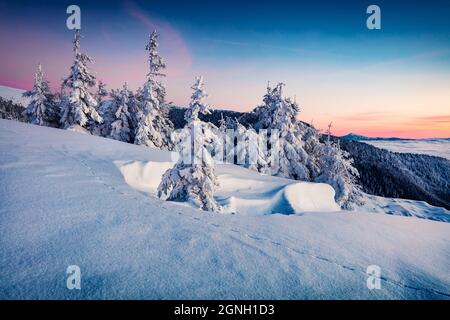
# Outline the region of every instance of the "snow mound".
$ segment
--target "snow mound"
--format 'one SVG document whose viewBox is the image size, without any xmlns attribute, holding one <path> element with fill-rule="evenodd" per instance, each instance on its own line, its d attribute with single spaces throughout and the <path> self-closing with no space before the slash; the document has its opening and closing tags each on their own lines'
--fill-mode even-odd
<svg viewBox="0 0 450 320">
<path fill-rule="evenodd" d="M 334 202 L 335 191 L 330 185 L 321 183 L 296 183 L 287 186 L 284 191 L 284 195 L 293 208 L 297 209 L 295 213 L 303 211 L 318 211 L 322 212 L 333 211 L 339 211 L 340 209 L 338 205 Z"/>
<path fill-rule="evenodd" d="M 332 212 L 341 210 L 334 200 L 334 191 L 332 187 L 326 184 L 300 182 L 264 175 L 231 165 L 217 165 L 217 171 L 218 179 L 220 184 L 215 194 L 218 202 L 223 206 L 226 212 L 260 215 L 277 213 L 282 214 L 296 214 L 304 212 Z M 173 166 L 173 162 L 157 162 L 151 161 L 147 162 L 133 161 L 124 163 L 120 161 L 116 163 L 128 185 L 137 190 L 152 196 L 156 196 L 157 188 L 165 171 Z"/>
<path fill-rule="evenodd" d="M 218 165 L 217 170 L 220 185 L 216 193 L 219 202 L 230 212 L 236 212 L 240 214 L 271 214 L 275 213 L 288 214 L 295 214 L 303 212 L 329 212 L 340 211 L 339 207 L 334 200 L 334 191 L 332 187 L 326 184 L 301 182 L 266 175 L 262 175 L 256 172 L 232 165 Z"/>
<path fill-rule="evenodd" d="M 164 172 L 174 165 L 170 162 L 155 162 L 151 161 L 145 162 L 137 161 L 125 162 L 117 161 L 116 164 L 119 168 L 127 184 L 131 187 L 141 192 L 146 193 L 152 195 L 156 195 L 158 185 Z"/>
</svg>

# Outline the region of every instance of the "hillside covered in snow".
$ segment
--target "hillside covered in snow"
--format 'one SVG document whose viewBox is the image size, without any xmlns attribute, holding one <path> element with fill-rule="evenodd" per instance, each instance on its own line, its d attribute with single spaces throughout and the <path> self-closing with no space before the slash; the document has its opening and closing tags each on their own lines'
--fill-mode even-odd
<svg viewBox="0 0 450 320">
<path fill-rule="evenodd" d="M 2 97 L 6 100 L 10 100 L 15 103 L 19 104 L 23 106 L 27 106 L 29 102 L 29 98 L 23 97 L 24 90 L 14 88 L 0 85 L 0 97 Z"/>
<path fill-rule="evenodd" d="M 219 188 L 216 193 L 217 200 L 229 210 L 222 213 L 208 213 L 181 203 L 162 201 L 155 196 L 155 187 L 164 169 L 171 165 L 171 153 L 88 135 L 0 119 L 0 242 L 0 274 L 5 275 L 0 283 L 0 299 L 40 298 L 45 299 L 115 298 L 126 299 L 253 299 L 347 299 L 450 299 L 450 293 L 450 223 L 429 220 L 444 220 L 449 211 L 442 209 L 434 218 L 432 210 L 420 220 L 421 203 L 407 202 L 408 207 L 398 199 L 374 198 L 367 204 L 380 209 L 390 205 L 391 216 L 380 210 L 372 214 L 369 207 L 354 211 L 340 211 L 333 200 L 333 190 L 328 185 L 302 182 L 262 175 L 233 165 L 218 165 Z M 66 286 L 66 270 L 69 265 L 79 265 L 82 275 L 81 290 L 69 290 Z M 374 264 L 381 269 L 381 289 L 368 290 L 366 269 Z M 403 210 L 414 212 L 413 217 L 397 216 Z"/>
</svg>

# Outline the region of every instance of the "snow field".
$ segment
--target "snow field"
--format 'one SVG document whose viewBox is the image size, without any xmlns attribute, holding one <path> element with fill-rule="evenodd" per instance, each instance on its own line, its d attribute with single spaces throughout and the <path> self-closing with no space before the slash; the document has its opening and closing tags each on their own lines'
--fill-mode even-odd
<svg viewBox="0 0 450 320">
<path fill-rule="evenodd" d="M 287 299 L 291 298 L 304 299 L 450 299 L 450 224 L 422 219 L 364 212 L 303 212 L 293 215 L 273 214 L 269 215 L 209 213 L 175 203 L 165 202 L 129 186 L 117 165 L 133 164 L 170 163 L 170 153 L 72 132 L 0 120 L 0 299 L 95 299 L 172 299 Z M 242 197 L 249 187 L 264 189 L 264 183 L 253 182 L 246 184 L 245 169 L 232 166 L 219 167 L 219 176 L 241 177 L 240 182 L 223 179 L 223 193 L 231 193 L 234 182 L 234 196 Z M 80 266 L 82 277 L 81 290 L 68 290 L 66 286 L 66 268 L 74 264 Z M 381 290 L 369 290 L 366 285 L 367 277 L 366 270 L 371 264 L 381 267 Z M 271 181 L 271 188 L 278 184 L 283 185 L 282 179 L 260 176 Z"/>
</svg>

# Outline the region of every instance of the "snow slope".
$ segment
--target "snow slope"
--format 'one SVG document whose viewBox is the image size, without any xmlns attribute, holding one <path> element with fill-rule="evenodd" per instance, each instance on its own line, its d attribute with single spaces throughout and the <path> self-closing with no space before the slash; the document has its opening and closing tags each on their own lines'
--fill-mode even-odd
<svg viewBox="0 0 450 320">
<path fill-rule="evenodd" d="M 341 298 L 360 299 L 450 299 L 450 224 L 423 219 L 361 212 L 304 212 L 291 215 L 213 214 L 178 204 L 162 201 L 129 185 L 121 172 L 127 164 L 153 171 L 152 166 L 170 161 L 170 155 L 165 152 L 106 139 L 55 129 L 35 126 L 0 119 L 0 299 L 48 298 L 53 299 L 109 298 L 130 299 L 221 299 L 225 298 L 270 299 L 296 298 L 307 299 Z M 231 166 L 220 169 L 224 185 L 221 192 L 243 199 L 250 194 L 248 187 L 258 188 L 257 184 L 246 185 L 245 170 Z M 66 286 L 66 270 L 69 265 L 79 265 L 82 275 L 81 290 L 68 290 Z M 366 268 L 375 264 L 381 268 L 381 290 L 368 290 Z M 290 185 L 274 178 L 273 185 L 280 184 L 287 199 L 293 196 Z M 314 193 L 315 186 L 301 185 L 303 195 Z"/>
<path fill-rule="evenodd" d="M 416 140 L 406 139 L 404 140 L 379 140 L 361 141 L 367 143 L 376 147 L 388 150 L 389 151 L 404 153 L 412 153 L 423 154 L 442 157 L 450 160 L 450 139 L 424 139 Z"/>
<path fill-rule="evenodd" d="M 8 100 L 11 100 L 16 103 L 20 104 L 24 107 L 26 107 L 29 103 L 29 98 L 21 96 L 25 91 L 26 90 L 19 89 L 3 86 L 0 85 L 0 97 L 2 97 Z"/>
<path fill-rule="evenodd" d="M 365 202 L 361 209 L 368 212 L 379 213 L 383 213 L 393 215 L 408 216 L 445 222 L 450 222 L 450 212 L 444 208 L 433 206 L 424 201 L 420 201 L 394 198 L 388 198 L 365 194 L 364 199 Z"/>
</svg>

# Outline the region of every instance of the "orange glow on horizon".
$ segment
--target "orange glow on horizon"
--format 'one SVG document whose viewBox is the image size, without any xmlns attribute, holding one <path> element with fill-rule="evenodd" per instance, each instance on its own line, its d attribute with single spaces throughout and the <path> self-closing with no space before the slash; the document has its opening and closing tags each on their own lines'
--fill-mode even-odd
<svg viewBox="0 0 450 320">
<path fill-rule="evenodd" d="M 444 115 L 442 116 L 418 117 L 407 120 L 401 119 L 401 118 L 391 122 L 375 121 L 350 121 L 346 120 L 340 121 L 333 121 L 333 134 L 340 136 L 352 133 L 369 137 L 380 137 L 387 138 L 391 137 L 408 138 L 412 138 L 416 139 L 423 138 L 450 138 L 450 115 Z M 320 129 L 325 128 L 328 122 L 320 122 L 318 125 L 314 125 Z"/>
</svg>

